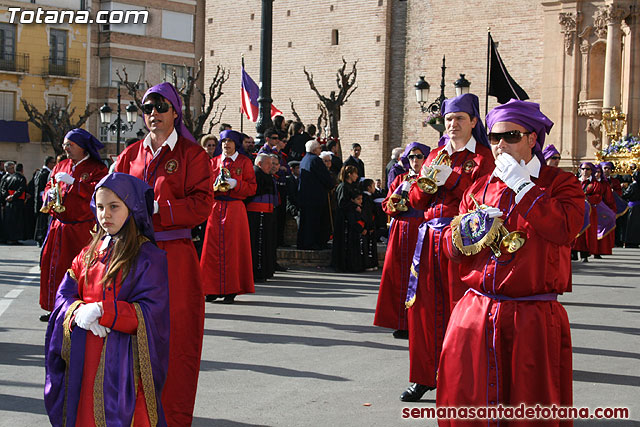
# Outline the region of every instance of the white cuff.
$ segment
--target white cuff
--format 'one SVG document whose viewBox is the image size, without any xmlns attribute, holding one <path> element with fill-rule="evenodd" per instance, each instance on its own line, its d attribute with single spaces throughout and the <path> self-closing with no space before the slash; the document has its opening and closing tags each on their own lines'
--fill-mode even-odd
<svg viewBox="0 0 640 427">
<path fill-rule="evenodd" d="M 520 187 L 516 194 L 515 200 L 516 204 L 519 203 L 526 193 L 534 187 L 536 185 L 532 182 L 527 182 Z"/>
</svg>

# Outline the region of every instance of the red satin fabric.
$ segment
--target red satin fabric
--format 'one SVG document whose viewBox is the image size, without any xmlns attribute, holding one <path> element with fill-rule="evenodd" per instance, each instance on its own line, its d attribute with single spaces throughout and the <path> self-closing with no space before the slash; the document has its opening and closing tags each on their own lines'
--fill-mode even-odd
<svg viewBox="0 0 640 427">
<path fill-rule="evenodd" d="M 589 218 L 590 222 L 589 226 L 575 241 L 572 247 L 572 249 L 577 251 L 588 252 L 596 255 L 598 246 L 597 231 L 597 222 L 598 218 L 597 214 L 596 205 L 602 201 L 603 193 L 602 183 L 595 181 L 585 181 L 581 183 L 584 194 L 591 207 Z"/>
</svg>

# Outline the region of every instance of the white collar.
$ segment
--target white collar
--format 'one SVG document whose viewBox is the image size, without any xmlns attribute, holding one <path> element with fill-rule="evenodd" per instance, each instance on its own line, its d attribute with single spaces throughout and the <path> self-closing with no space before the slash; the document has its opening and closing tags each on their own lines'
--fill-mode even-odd
<svg viewBox="0 0 640 427">
<path fill-rule="evenodd" d="M 230 157 L 232 161 L 234 161 L 238 158 L 239 152 L 237 151 L 232 155 L 230 156 L 226 156 L 223 152 L 222 157 L 222 161 L 223 161 L 228 157 L 229 159 Z"/>
<path fill-rule="evenodd" d="M 50 172 L 51 172 L 51 169 L 49 168 L 45 165 L 43 165 L 43 169 L 45 169 Z"/>
<path fill-rule="evenodd" d="M 155 155 L 164 145 L 168 146 L 172 152 L 177 142 L 178 138 L 177 132 L 176 132 L 175 127 L 172 132 L 169 136 L 159 148 L 155 153 L 151 143 L 151 138 L 150 133 L 146 135 L 143 141 L 143 148 L 149 148 L 151 152 Z"/>
<path fill-rule="evenodd" d="M 541 163 L 537 156 L 534 154 L 531 159 L 525 166 L 529 173 L 533 178 L 538 178 L 539 176 L 540 171 L 541 167 Z"/>
<path fill-rule="evenodd" d="M 476 141 L 472 134 L 472 136 L 466 144 L 462 149 L 455 151 L 464 151 L 465 149 L 471 152 L 471 153 L 475 153 L 476 149 Z M 451 155 L 452 155 L 454 151 L 451 139 L 448 139 L 446 144 L 445 144 L 444 148 L 450 156 Z"/>
<path fill-rule="evenodd" d="M 72 162 L 72 171 L 74 171 L 77 166 L 81 163 L 89 158 L 90 156 L 88 153 L 84 158 L 75 163 Z"/>
</svg>

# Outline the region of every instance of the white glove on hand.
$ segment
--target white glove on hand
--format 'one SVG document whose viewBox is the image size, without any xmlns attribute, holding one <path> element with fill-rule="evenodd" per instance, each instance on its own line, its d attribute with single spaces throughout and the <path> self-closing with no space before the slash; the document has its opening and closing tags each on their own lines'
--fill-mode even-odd
<svg viewBox="0 0 640 427">
<path fill-rule="evenodd" d="M 452 172 L 452 168 L 450 166 L 443 164 L 439 164 L 441 165 L 435 165 L 431 166 L 431 169 L 439 171 L 436 175 L 436 182 L 437 186 L 441 186 L 444 185 L 447 180 L 450 176 Z"/>
<path fill-rule="evenodd" d="M 111 330 L 112 329 L 103 326 L 98 323 L 98 321 L 94 321 L 90 326 L 89 324 L 89 330 L 96 336 L 98 336 L 104 339 L 107 335 Z"/>
<path fill-rule="evenodd" d="M 529 172 L 525 165 L 524 159 L 519 164 L 509 153 L 502 153 L 496 158 L 495 165 L 494 175 L 500 179 L 511 189 L 516 193 L 515 203 L 518 203 L 522 198 L 534 185 L 531 181 L 531 177 Z"/>
<path fill-rule="evenodd" d="M 75 311 L 75 322 L 79 327 L 83 329 L 88 330 L 92 323 L 93 323 L 103 315 L 103 311 L 98 303 L 87 303 L 79 306 Z"/>
<path fill-rule="evenodd" d="M 481 210 L 487 214 L 489 218 L 495 218 L 500 217 L 504 214 L 503 213 L 499 208 L 491 207 L 482 207 Z"/>
<path fill-rule="evenodd" d="M 154 200 L 154 203 L 153 214 L 157 214 L 159 211 L 159 204 L 158 202 Z"/>
<path fill-rule="evenodd" d="M 407 193 L 410 191 L 411 187 L 411 182 L 407 181 L 404 181 L 401 186 L 401 192 L 405 192 Z"/>
<path fill-rule="evenodd" d="M 227 183 L 229 183 L 230 187 L 230 189 L 234 189 L 237 185 L 237 180 L 233 178 L 227 178 Z"/>
<path fill-rule="evenodd" d="M 61 182 L 71 185 L 75 182 L 75 178 L 74 178 L 69 174 L 65 172 L 57 172 L 55 176 L 55 180 Z"/>
</svg>

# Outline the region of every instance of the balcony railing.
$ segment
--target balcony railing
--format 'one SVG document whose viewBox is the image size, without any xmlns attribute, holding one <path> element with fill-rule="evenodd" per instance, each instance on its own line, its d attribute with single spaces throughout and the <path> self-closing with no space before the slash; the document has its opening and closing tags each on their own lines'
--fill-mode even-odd
<svg viewBox="0 0 640 427">
<path fill-rule="evenodd" d="M 80 60 L 78 59 L 56 58 L 44 57 L 43 62 L 44 60 L 43 73 L 44 75 L 55 76 L 78 77 L 80 76 Z"/>
<path fill-rule="evenodd" d="M 2 53 L 0 56 L 0 70 L 5 71 L 21 72 L 25 73 L 29 71 L 29 55 L 22 53 Z"/>
</svg>

